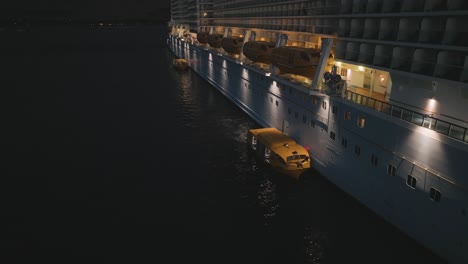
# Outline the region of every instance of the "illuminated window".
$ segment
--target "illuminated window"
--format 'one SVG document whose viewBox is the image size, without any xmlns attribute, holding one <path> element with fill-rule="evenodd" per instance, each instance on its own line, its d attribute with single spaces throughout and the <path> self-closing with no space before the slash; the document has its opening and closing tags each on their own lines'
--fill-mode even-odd
<svg viewBox="0 0 468 264">
<path fill-rule="evenodd" d="M 327 102 L 326 101 L 322 101 L 322 108 L 325 109 L 327 108 Z"/>
<path fill-rule="evenodd" d="M 330 138 L 333 140 L 335 140 L 335 133 L 334 132 L 330 132 Z"/>
<path fill-rule="evenodd" d="M 387 169 L 387 173 L 388 175 L 395 176 L 396 174 L 396 167 L 394 165 L 390 164 L 388 164 Z"/>
<path fill-rule="evenodd" d="M 350 120 L 351 118 L 351 113 L 352 112 L 348 111 L 346 112 L 345 113 L 345 120 Z"/>
<path fill-rule="evenodd" d="M 347 69 L 345 68 L 341 68 L 340 74 L 341 73 L 340 75 L 343 76 L 347 76 Z"/>
<path fill-rule="evenodd" d="M 362 117 L 358 117 L 358 124 L 357 122 L 358 127 L 363 128 L 365 125 L 365 119 Z"/>
<path fill-rule="evenodd" d="M 408 175 L 407 178 L 407 185 L 412 188 L 415 189 L 417 180 L 416 179 L 416 178 L 410 175 Z"/>
<path fill-rule="evenodd" d="M 441 198 L 441 194 L 439 190 L 436 189 L 431 187 L 429 192 L 429 196 L 431 199 L 432 200 L 436 202 L 439 202 Z"/>
<path fill-rule="evenodd" d="M 343 138 L 342 139 L 341 143 L 344 148 L 347 148 L 347 139 Z"/>
<path fill-rule="evenodd" d="M 371 157 L 371 163 L 376 166 L 377 166 L 378 162 L 378 157 L 376 155 L 372 154 Z"/>
</svg>

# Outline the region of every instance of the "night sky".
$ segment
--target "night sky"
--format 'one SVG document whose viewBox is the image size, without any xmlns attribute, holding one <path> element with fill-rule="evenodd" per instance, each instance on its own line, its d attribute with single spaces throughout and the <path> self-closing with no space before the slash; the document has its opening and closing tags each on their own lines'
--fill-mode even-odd
<svg viewBox="0 0 468 264">
<path fill-rule="evenodd" d="M 24 17 L 33 19 L 38 18 L 63 18 L 80 19 L 133 18 L 145 18 L 152 17 L 163 18 L 160 16 L 165 16 L 169 17 L 170 0 L 78 0 L 43 0 L 39 1 L 35 0 L 4 0 L 0 9 L 0 18 L 13 18 Z"/>
</svg>

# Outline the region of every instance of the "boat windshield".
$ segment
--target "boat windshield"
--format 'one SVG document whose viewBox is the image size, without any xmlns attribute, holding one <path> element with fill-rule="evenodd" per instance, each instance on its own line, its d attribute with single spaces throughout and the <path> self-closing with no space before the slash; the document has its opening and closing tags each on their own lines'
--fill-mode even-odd
<svg viewBox="0 0 468 264">
<path fill-rule="evenodd" d="M 304 159 L 307 160 L 308 160 L 308 157 L 305 155 L 291 155 L 293 156 L 288 156 L 287 159 L 287 161 L 300 160 Z"/>
</svg>

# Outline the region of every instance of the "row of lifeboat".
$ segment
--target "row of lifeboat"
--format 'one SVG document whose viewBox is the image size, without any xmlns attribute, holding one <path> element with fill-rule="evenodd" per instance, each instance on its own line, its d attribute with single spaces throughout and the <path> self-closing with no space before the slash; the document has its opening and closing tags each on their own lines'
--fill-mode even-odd
<svg viewBox="0 0 468 264">
<path fill-rule="evenodd" d="M 200 43 L 209 45 L 214 48 L 222 48 L 227 52 L 233 54 L 239 54 L 244 44 L 243 53 L 249 60 L 267 64 L 272 64 L 278 68 L 281 72 L 301 75 L 307 77 L 312 78 L 317 68 L 321 54 L 321 49 L 288 46 L 276 47 L 274 42 L 262 41 L 248 41 L 243 44 L 243 38 L 238 36 L 224 37 L 222 33 L 210 34 L 207 32 L 201 32 L 197 34 L 197 39 Z M 329 65 L 333 59 L 331 52 L 328 61 Z"/>
</svg>

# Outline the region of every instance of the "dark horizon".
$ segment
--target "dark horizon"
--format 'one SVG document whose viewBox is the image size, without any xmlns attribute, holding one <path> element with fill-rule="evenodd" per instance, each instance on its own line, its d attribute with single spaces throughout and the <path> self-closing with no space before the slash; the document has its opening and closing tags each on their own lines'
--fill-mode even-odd
<svg viewBox="0 0 468 264">
<path fill-rule="evenodd" d="M 98 2 L 92 1 L 69 1 L 65 2 L 49 0 L 44 3 L 39 3 L 25 0 L 21 1 L 12 1 L 9 3 L 5 3 L 0 11 L 0 21 L 17 20 L 37 21 L 40 20 L 73 20 L 77 21 L 82 20 L 134 20 L 138 19 L 151 20 L 170 20 L 170 5 L 169 1 L 160 1 L 140 0 L 135 3 L 134 1 L 118 0 L 114 1 L 106 0 L 102 0 Z"/>
</svg>

